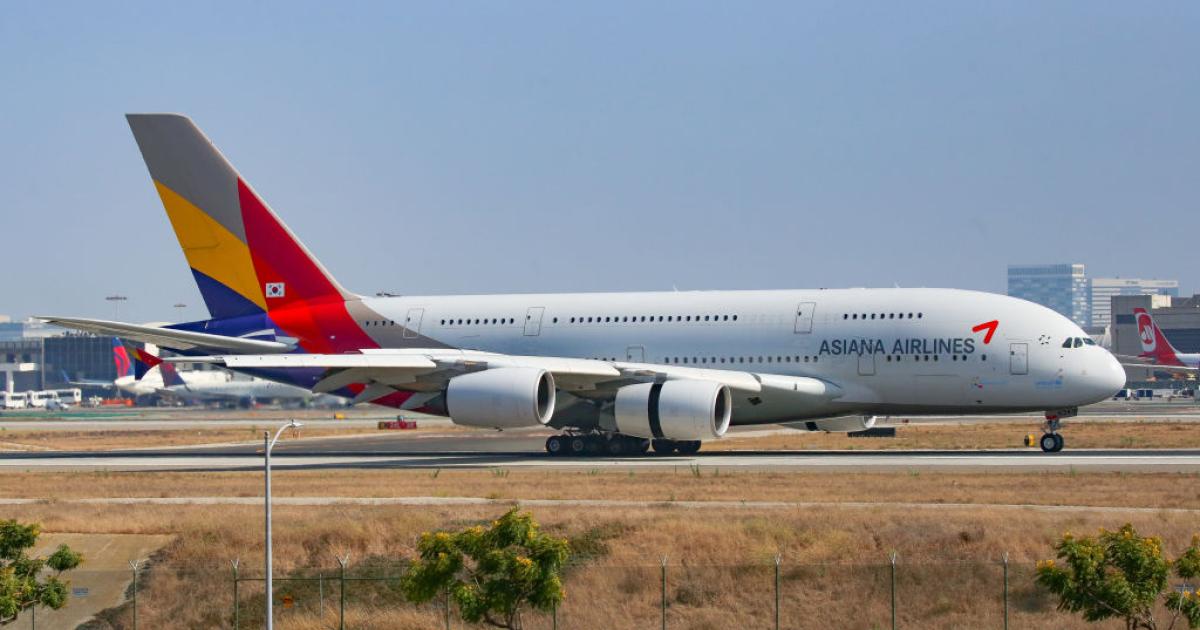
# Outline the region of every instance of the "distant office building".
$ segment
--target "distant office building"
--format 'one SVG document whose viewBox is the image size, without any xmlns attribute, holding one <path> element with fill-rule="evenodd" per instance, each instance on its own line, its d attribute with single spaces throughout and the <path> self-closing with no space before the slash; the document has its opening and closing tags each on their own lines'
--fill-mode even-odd
<svg viewBox="0 0 1200 630">
<path fill-rule="evenodd" d="M 1112 323 L 1112 297 L 1119 296 L 1154 295 L 1178 297 L 1180 283 L 1176 280 L 1154 280 L 1111 278 L 1091 278 L 1089 282 L 1091 309 L 1091 325 L 1097 327 L 1107 326 Z"/>
<path fill-rule="evenodd" d="M 1008 295 L 1043 305 L 1069 318 L 1081 326 L 1089 326 L 1091 322 L 1089 288 L 1083 264 L 1052 264 L 1048 265 L 1008 265 Z"/>
</svg>

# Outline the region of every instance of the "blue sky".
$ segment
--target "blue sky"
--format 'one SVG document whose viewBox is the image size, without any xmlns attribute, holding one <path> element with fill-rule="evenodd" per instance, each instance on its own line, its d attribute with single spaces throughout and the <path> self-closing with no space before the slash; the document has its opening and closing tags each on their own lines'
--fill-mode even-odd
<svg viewBox="0 0 1200 630">
<path fill-rule="evenodd" d="M 1084 261 L 1092 274 L 1179 278 L 1185 291 L 1197 287 L 1200 169 L 1200 3 L 1031 2 L 783 3 L 115 3 L 5 3 L 0 6 L 0 195 L 5 283 L 0 313 L 111 316 L 107 293 L 128 295 L 121 317 L 143 321 L 206 316 L 122 114 L 131 111 L 177 111 L 190 115 L 344 285 L 361 292 L 434 293 L 875 286 L 947 286 L 1004 292 L 1007 263 Z"/>
</svg>

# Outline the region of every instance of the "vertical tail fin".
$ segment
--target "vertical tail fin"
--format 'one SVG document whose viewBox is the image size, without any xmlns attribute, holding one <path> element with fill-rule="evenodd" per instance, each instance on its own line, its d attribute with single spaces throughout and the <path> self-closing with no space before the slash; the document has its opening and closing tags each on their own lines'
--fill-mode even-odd
<svg viewBox="0 0 1200 630">
<path fill-rule="evenodd" d="M 150 370 L 162 363 L 161 359 L 145 349 L 133 347 L 129 349 L 133 357 L 133 363 L 135 379 L 140 381 L 146 374 Z"/>
<path fill-rule="evenodd" d="M 258 314 L 300 303 L 341 302 L 354 296 L 343 289 L 292 233 L 189 118 L 175 114 L 129 114 L 127 120 L 212 318 L 219 319 Z"/>
<path fill-rule="evenodd" d="M 116 371 L 116 378 L 120 378 L 128 376 L 134 372 L 130 357 L 124 344 L 119 338 L 113 336 L 112 341 L 113 355 Z"/>
<path fill-rule="evenodd" d="M 1142 347 L 1142 356 L 1154 359 L 1158 364 L 1175 366 L 1184 365 L 1177 356 L 1177 352 L 1164 335 L 1149 313 L 1144 308 L 1135 308 L 1134 313 Z"/>
</svg>

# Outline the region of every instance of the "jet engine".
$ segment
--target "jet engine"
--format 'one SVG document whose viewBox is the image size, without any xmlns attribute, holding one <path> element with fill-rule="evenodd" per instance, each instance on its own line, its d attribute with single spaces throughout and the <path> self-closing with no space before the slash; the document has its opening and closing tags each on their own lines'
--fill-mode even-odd
<svg viewBox="0 0 1200 630">
<path fill-rule="evenodd" d="M 676 380 L 663 383 L 650 383 L 625 386 L 617 391 L 614 409 L 615 422 L 618 433 L 643 438 L 665 438 L 675 440 L 699 440 L 720 438 L 730 426 L 732 399 L 728 387 L 714 382 L 698 380 Z"/>
<path fill-rule="evenodd" d="M 450 379 L 446 392 L 447 413 L 456 424 L 477 427 L 502 429 L 539 426 L 549 423 L 555 407 L 556 387 L 552 373 L 536 368 L 497 368 L 462 375 Z"/>
<path fill-rule="evenodd" d="M 842 432 L 853 432 L 866 430 L 872 428 L 876 422 L 876 416 L 867 416 L 849 416 L 810 421 L 804 423 L 804 427 L 811 431 Z"/>
</svg>

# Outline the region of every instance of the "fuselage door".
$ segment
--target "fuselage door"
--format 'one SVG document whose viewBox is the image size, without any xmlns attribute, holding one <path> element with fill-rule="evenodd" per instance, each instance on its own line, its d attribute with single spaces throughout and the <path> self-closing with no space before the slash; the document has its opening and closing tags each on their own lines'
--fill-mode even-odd
<svg viewBox="0 0 1200 630">
<path fill-rule="evenodd" d="M 875 357 L 874 353 L 865 353 L 860 354 L 858 360 L 858 375 L 868 376 L 875 375 L 876 372 Z"/>
<path fill-rule="evenodd" d="M 408 310 L 404 324 L 403 333 L 403 338 L 410 339 L 418 337 L 424 310 L 423 308 L 414 308 Z"/>
<path fill-rule="evenodd" d="M 644 362 L 645 351 L 643 346 L 637 345 L 639 346 L 631 346 L 627 347 L 626 356 L 626 361 L 639 363 Z"/>
<path fill-rule="evenodd" d="M 813 317 L 815 310 L 815 302 L 801 302 L 796 309 L 796 315 L 794 332 L 798 334 L 805 333 L 810 333 L 812 329 Z"/>
<path fill-rule="evenodd" d="M 539 336 L 545 307 L 528 307 L 524 328 L 524 336 Z"/>
<path fill-rule="evenodd" d="M 1010 343 L 1010 373 L 1013 375 L 1024 375 L 1028 374 L 1028 344 L 1024 343 Z"/>
</svg>

